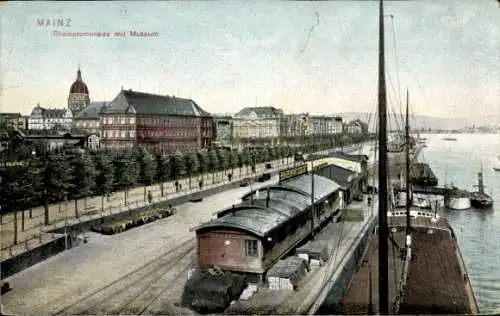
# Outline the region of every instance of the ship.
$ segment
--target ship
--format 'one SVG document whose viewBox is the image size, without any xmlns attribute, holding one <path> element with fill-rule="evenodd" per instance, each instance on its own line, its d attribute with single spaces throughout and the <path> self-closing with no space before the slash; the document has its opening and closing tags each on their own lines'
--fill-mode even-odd
<svg viewBox="0 0 500 316">
<path fill-rule="evenodd" d="M 444 137 L 443 140 L 448 141 L 457 141 L 457 138 L 451 137 Z"/>
<path fill-rule="evenodd" d="M 495 162 L 493 166 L 493 170 L 497 172 L 500 172 L 500 156 L 498 156 L 495 158 Z"/>
<path fill-rule="evenodd" d="M 478 313 L 477 304 L 460 251 L 454 231 L 445 218 L 439 215 L 439 200 L 432 203 L 434 209 L 428 210 L 412 208 L 410 173 L 409 146 L 406 146 L 406 170 L 405 174 L 406 206 L 404 210 L 392 208 L 388 198 L 389 189 L 387 163 L 387 101 L 385 79 L 384 34 L 384 20 L 383 0 L 379 1 L 379 45 L 378 82 L 379 161 L 378 181 L 379 185 L 378 226 L 373 232 L 365 250 L 362 260 L 337 305 L 330 307 L 329 314 L 473 314 Z M 406 137 L 409 138 L 408 112 L 409 94 L 407 90 L 406 123 Z"/>
<path fill-rule="evenodd" d="M 478 191 L 472 192 L 471 195 L 471 204 L 474 208 L 483 209 L 491 208 L 493 205 L 493 201 L 492 197 L 485 192 L 484 187 L 485 189 L 483 182 L 483 169 L 481 165 L 481 169 L 479 173 L 478 171 L 478 186 L 477 184 Z"/>
<path fill-rule="evenodd" d="M 436 176 L 428 164 L 423 162 L 419 162 L 417 163 L 413 163 L 410 170 L 409 177 L 410 184 L 424 187 L 431 186 L 435 186 L 438 184 L 438 180 Z"/>
<path fill-rule="evenodd" d="M 452 187 L 446 189 L 444 196 L 445 207 L 449 209 L 456 210 L 463 210 L 471 208 L 471 195 L 469 192 L 460 189 L 454 186 L 450 186 Z"/>
</svg>

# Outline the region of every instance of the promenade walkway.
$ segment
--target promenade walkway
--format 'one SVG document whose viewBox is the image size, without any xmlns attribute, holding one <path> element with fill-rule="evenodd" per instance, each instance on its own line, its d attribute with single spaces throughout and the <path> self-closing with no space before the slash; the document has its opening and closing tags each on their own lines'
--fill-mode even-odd
<svg viewBox="0 0 500 316">
<path fill-rule="evenodd" d="M 62 202 L 49 205 L 49 226 L 44 225 L 44 206 L 39 206 L 32 209 L 32 218 L 29 218 L 29 210 L 24 210 L 24 231 L 22 221 L 22 212 L 18 212 L 17 228 L 18 232 L 18 242 L 14 245 L 14 215 L 10 213 L 4 215 L 0 226 L 1 238 L 1 261 L 51 240 L 54 236 L 45 232 L 93 217 L 96 218 L 133 209 L 145 205 L 147 198 L 144 194 L 144 187 L 136 187 L 129 190 L 127 196 L 127 204 L 124 203 L 124 191 L 115 192 L 110 195 L 109 199 L 105 198 L 103 204 L 101 196 L 77 200 L 79 217 L 75 218 L 75 201 Z M 177 180 L 182 188 L 176 192 L 174 181 L 165 182 L 162 197 L 160 184 L 156 184 L 146 187 L 146 192 L 150 191 L 153 198 L 153 203 L 167 200 L 199 191 L 198 182 L 200 177 L 193 177 L 190 190 L 188 178 Z M 203 189 L 208 189 L 228 183 L 227 173 L 232 170 L 224 172 L 208 173 L 203 176 Z M 272 168 L 270 172 L 279 170 L 293 166 L 293 159 L 288 159 L 288 165 L 286 159 L 271 161 Z M 240 172 L 239 168 L 234 168 L 232 181 L 252 176 L 245 166 Z M 266 171 L 265 163 L 256 165 L 255 177 Z"/>
</svg>

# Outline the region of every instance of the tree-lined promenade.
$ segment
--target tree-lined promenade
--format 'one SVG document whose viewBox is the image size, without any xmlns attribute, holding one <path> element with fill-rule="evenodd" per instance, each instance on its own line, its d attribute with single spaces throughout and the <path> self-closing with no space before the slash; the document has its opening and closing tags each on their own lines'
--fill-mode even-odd
<svg viewBox="0 0 500 316">
<path fill-rule="evenodd" d="M 164 197 L 173 192 L 194 189 L 202 189 L 208 185 L 223 181 L 229 181 L 255 173 L 264 171 L 266 162 L 274 161 L 273 166 L 282 165 L 289 161 L 296 153 L 331 148 L 333 144 L 315 144 L 315 146 L 292 147 L 284 146 L 246 149 L 239 151 L 221 149 L 195 153 L 158 154 L 154 155 L 141 148 L 80 153 L 72 152 L 55 152 L 40 157 L 28 156 L 22 163 L 2 168 L 2 214 L 11 213 L 3 218 L 3 229 L 9 221 L 9 230 L 18 231 L 17 226 L 22 226 L 20 231 L 31 229 L 34 221 L 24 227 L 24 217 L 32 218 L 44 214 L 36 221 L 38 225 L 47 225 L 66 216 L 77 217 L 82 213 L 97 212 L 109 207 L 147 199 Z M 14 235 L 12 239 L 16 243 L 18 237 Z M 360 138 L 353 142 L 358 142 L 364 140 Z M 345 146 L 353 141 L 345 142 Z"/>
</svg>

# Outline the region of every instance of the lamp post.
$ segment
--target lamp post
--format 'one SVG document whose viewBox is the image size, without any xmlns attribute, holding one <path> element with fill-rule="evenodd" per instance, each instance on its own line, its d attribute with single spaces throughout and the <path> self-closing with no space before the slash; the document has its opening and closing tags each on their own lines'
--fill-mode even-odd
<svg viewBox="0 0 500 316">
<path fill-rule="evenodd" d="M 67 195 L 65 195 L 65 218 L 64 222 L 65 226 L 64 230 L 65 240 L 65 250 L 69 249 L 68 248 L 67 228 L 67 222 L 68 218 L 67 213 Z"/>
</svg>

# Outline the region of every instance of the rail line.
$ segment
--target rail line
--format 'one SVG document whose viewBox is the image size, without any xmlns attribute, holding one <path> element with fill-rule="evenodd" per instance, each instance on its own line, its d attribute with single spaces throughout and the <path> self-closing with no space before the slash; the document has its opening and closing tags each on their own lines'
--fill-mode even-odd
<svg viewBox="0 0 500 316">
<path fill-rule="evenodd" d="M 144 292 L 153 285 L 174 266 L 193 251 L 196 242 L 194 238 L 189 238 L 177 246 L 169 250 L 139 267 L 103 287 L 92 292 L 73 303 L 54 313 L 54 315 L 69 314 L 94 314 L 101 312 L 108 314 L 116 314 L 109 312 L 115 310 L 120 311 L 126 308 L 130 303 L 134 301 Z M 175 275 L 174 279 L 180 276 L 182 272 Z M 185 271 L 189 266 L 182 270 Z M 139 287 L 139 290 L 133 290 Z M 126 303 L 122 303 L 125 299 Z"/>
<path fill-rule="evenodd" d="M 182 253 L 169 264 L 169 268 L 161 270 L 166 270 L 166 273 L 158 273 L 162 276 L 152 282 L 148 282 L 142 289 L 136 291 L 134 297 L 129 301 L 128 301 L 116 311 L 113 310 L 108 313 L 114 315 L 129 314 L 140 315 L 144 313 L 156 300 L 159 297 L 165 292 L 169 290 L 172 286 L 173 282 L 183 275 L 189 269 L 191 261 L 191 255 L 195 252 L 192 248 L 185 252 Z M 170 268 L 179 264 L 183 259 L 187 259 L 181 270 L 166 277 L 166 275 L 170 274 Z M 160 281 L 164 285 L 159 285 Z"/>
</svg>

